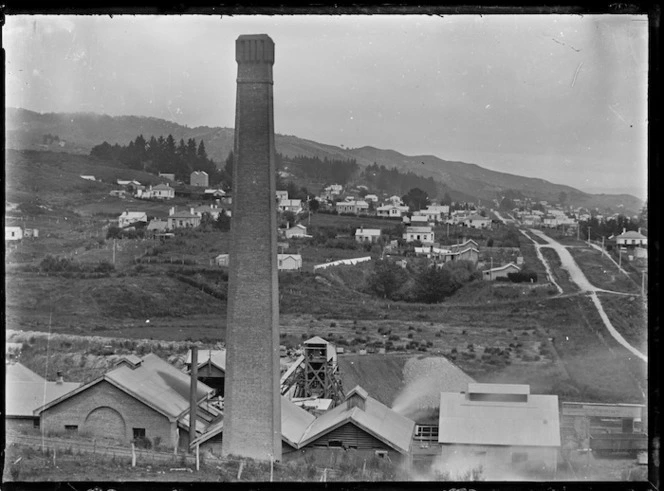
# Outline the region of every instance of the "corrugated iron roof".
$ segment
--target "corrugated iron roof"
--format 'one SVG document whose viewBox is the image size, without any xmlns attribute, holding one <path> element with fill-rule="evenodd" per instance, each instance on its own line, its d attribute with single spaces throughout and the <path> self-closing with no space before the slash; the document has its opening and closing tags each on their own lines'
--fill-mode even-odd
<svg viewBox="0 0 664 491">
<path fill-rule="evenodd" d="M 316 418 L 305 410 L 297 406 L 282 395 L 281 400 L 281 423 L 282 439 L 292 446 L 296 447 L 306 429 Z M 223 431 L 223 419 L 210 425 L 204 433 L 191 442 L 191 445 L 201 444 Z"/>
<path fill-rule="evenodd" d="M 134 369 L 124 363 L 108 372 L 101 377 L 92 381 L 46 403 L 36 409 L 40 412 L 61 402 L 103 381 L 107 381 L 148 406 L 170 418 L 175 419 L 189 408 L 190 376 L 180 371 L 154 354 L 148 354 L 142 358 L 142 363 Z M 214 390 L 198 380 L 197 385 L 197 400 L 203 399 Z"/>
<path fill-rule="evenodd" d="M 16 363 L 6 364 L 6 379 L 7 383 L 18 382 L 47 382 L 44 378 L 32 371 L 20 363 Z"/>
<path fill-rule="evenodd" d="M 82 384 L 67 382 L 59 383 L 46 381 L 42 379 L 42 381 L 31 381 L 9 382 L 5 386 L 6 400 L 6 416 L 32 417 L 34 410 L 78 388 Z"/>
<path fill-rule="evenodd" d="M 154 354 L 149 354 L 143 357 L 143 364 L 133 369 L 125 365 L 120 367 L 105 374 L 104 378 L 114 383 L 160 412 L 171 417 L 177 417 L 189 408 L 190 376 L 180 371 Z M 198 380 L 196 397 L 199 401 L 214 390 Z"/>
<path fill-rule="evenodd" d="M 316 418 L 310 413 L 294 404 L 285 397 L 282 396 L 281 413 L 281 422 L 282 438 L 293 447 L 297 447 L 306 430 Z"/>
<path fill-rule="evenodd" d="M 558 398 L 554 395 L 529 395 L 526 402 L 470 401 L 467 394 L 455 392 L 443 392 L 440 397 L 439 428 L 439 443 L 446 444 L 539 446 L 556 447 L 560 446 L 560 436 L 558 406 Z"/>
<path fill-rule="evenodd" d="M 366 398 L 364 411 L 358 407 L 349 408 L 347 404 L 343 403 L 314 420 L 305 431 L 299 443 L 298 448 L 303 447 L 342 425 L 348 423 L 352 423 L 401 453 L 405 453 L 409 451 L 414 429 L 415 421 L 400 415 L 370 396 Z"/>
</svg>

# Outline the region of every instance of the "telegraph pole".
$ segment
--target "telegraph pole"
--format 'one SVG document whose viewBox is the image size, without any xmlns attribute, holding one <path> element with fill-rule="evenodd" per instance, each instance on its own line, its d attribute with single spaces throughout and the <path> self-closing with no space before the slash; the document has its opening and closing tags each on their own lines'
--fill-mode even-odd
<svg viewBox="0 0 664 491">
<path fill-rule="evenodd" d="M 591 227 L 588 227 L 588 243 L 590 246 L 590 235 Z"/>
</svg>

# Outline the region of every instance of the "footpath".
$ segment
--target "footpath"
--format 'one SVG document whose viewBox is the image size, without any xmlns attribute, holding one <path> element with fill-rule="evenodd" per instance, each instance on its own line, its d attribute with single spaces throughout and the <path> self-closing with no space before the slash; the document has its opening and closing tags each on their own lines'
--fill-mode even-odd
<svg viewBox="0 0 664 491">
<path fill-rule="evenodd" d="M 582 292 L 588 293 L 599 314 L 602 319 L 605 326 L 613 338 L 620 344 L 640 359 L 647 363 L 648 359 L 646 355 L 643 354 L 627 342 L 611 323 L 609 318 L 604 310 L 598 297 L 597 292 L 605 292 L 605 290 L 594 287 L 587 279 L 566 247 L 561 244 L 540 231 L 535 229 L 528 229 L 531 233 L 548 242 L 548 246 L 552 247 L 558 253 L 563 267 L 569 272 L 571 280 L 578 285 Z"/>
</svg>

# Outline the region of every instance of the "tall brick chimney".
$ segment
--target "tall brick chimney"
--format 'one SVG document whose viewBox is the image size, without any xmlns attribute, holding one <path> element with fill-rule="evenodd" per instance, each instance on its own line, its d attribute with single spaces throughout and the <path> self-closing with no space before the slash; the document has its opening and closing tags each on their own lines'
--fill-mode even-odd
<svg viewBox="0 0 664 491">
<path fill-rule="evenodd" d="M 279 383 L 279 350 L 276 191 L 276 175 L 273 114 L 273 83 L 274 43 L 266 34 L 256 35 L 241 35 L 236 42 L 236 59 L 238 66 L 233 174 L 233 201 L 229 263 L 228 309 L 226 335 L 227 357 L 224 409 L 224 428 L 222 444 L 222 454 L 265 460 L 281 458 L 281 414 Z"/>
</svg>

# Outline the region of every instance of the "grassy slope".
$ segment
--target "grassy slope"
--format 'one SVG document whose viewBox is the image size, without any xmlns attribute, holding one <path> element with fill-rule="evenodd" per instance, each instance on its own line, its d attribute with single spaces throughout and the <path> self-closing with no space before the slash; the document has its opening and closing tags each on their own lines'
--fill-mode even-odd
<svg viewBox="0 0 664 491">
<path fill-rule="evenodd" d="M 594 249 L 586 248 L 569 248 L 570 252 L 588 280 L 595 286 L 599 288 L 626 293 L 640 293 L 640 285 L 638 285 L 619 271 L 616 265 L 608 258 L 600 252 Z"/>
</svg>

